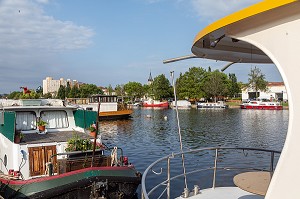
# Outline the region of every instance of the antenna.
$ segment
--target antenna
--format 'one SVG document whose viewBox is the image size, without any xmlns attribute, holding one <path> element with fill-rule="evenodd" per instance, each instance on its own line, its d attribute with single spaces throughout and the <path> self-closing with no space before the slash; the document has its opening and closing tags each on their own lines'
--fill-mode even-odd
<svg viewBox="0 0 300 199">
<path fill-rule="evenodd" d="M 222 72 L 223 72 L 230 66 L 236 63 L 237 62 L 231 62 L 229 63 L 222 68 L 221 71 Z"/>
<path fill-rule="evenodd" d="M 187 182 L 186 171 L 185 167 L 185 163 L 183 149 L 182 139 L 181 132 L 179 117 L 177 102 L 176 91 L 176 89 L 174 81 L 174 71 L 169 72 L 171 73 L 172 82 L 174 94 L 175 103 L 176 109 L 175 108 L 176 112 L 176 117 L 178 129 L 179 138 L 180 144 L 180 148 L 182 155 L 182 164 L 184 177 L 185 183 L 185 189 L 183 190 L 188 191 Z"/>
<path fill-rule="evenodd" d="M 163 61 L 164 65 L 165 64 L 178 61 L 189 59 L 194 58 L 198 58 L 196 55 L 192 54 L 193 55 L 188 55 L 175 58 L 168 59 Z"/>
</svg>

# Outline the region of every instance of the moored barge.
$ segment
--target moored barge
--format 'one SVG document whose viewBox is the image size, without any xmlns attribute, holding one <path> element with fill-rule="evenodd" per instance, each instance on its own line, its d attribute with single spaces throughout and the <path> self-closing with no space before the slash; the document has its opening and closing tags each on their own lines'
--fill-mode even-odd
<svg viewBox="0 0 300 199">
<path fill-rule="evenodd" d="M 99 197 L 110 198 L 133 198 L 141 179 L 141 174 L 135 170 L 134 166 L 128 162 L 128 158 L 123 156 L 123 152 L 121 148 L 108 148 L 101 141 L 99 136 L 92 137 L 86 129 L 94 123 L 97 117 L 97 112 L 83 110 L 79 110 L 73 106 L 66 106 L 61 100 L 4 100 L 0 112 L 0 138 L 1 142 L 0 155 L 0 195 L 5 198 L 95 198 Z M 44 131 L 39 130 L 38 125 L 42 119 L 46 124 Z"/>
</svg>

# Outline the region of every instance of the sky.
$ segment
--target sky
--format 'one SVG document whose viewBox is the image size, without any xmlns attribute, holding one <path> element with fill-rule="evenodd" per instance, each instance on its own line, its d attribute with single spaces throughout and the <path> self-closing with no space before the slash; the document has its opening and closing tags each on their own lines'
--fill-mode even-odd
<svg viewBox="0 0 300 199">
<path fill-rule="evenodd" d="M 81 0 L 0 0 L 0 93 L 9 93 L 13 91 L 20 91 L 21 86 L 35 89 L 42 85 L 42 80 L 49 76 L 55 79 L 63 78 L 106 87 L 110 85 L 113 87 L 135 81 L 146 85 L 151 70 L 153 78 L 163 73 L 171 82 L 170 71 L 174 71 L 175 77 L 178 77 L 180 73 L 185 73 L 191 67 L 202 67 L 206 69 L 210 66 L 213 70 L 222 68 L 227 63 L 201 59 L 193 59 L 164 65 L 162 60 L 191 54 L 191 49 L 193 41 L 198 32 L 211 23 L 233 12 L 257 2 L 259 0 L 215 0 L 211 1 L 205 0 Z M 235 73 L 239 81 L 247 82 L 250 69 L 255 65 L 247 64 L 236 64 L 228 68 L 224 73 Z M 283 81 L 275 65 L 270 65 L 257 65 L 266 76 L 266 81 Z"/>
</svg>

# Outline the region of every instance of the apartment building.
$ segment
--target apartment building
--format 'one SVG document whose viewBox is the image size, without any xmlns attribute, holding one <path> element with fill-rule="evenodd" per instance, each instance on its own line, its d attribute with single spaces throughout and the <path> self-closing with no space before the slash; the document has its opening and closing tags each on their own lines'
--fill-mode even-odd
<svg viewBox="0 0 300 199">
<path fill-rule="evenodd" d="M 59 80 L 55 80 L 51 77 L 45 77 L 47 78 L 43 80 L 43 94 L 52 93 L 50 94 L 55 95 L 58 91 L 61 85 L 63 86 L 67 86 L 68 81 L 70 85 L 71 86 L 78 85 L 78 81 L 76 80 L 71 81 L 70 79 L 64 80 L 64 78 L 60 78 Z"/>
</svg>

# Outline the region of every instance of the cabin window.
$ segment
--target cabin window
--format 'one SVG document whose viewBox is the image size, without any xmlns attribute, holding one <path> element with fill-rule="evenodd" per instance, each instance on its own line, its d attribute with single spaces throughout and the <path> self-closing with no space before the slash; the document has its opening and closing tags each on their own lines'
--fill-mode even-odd
<svg viewBox="0 0 300 199">
<path fill-rule="evenodd" d="M 51 129 L 52 128 L 67 128 L 69 126 L 67 114 L 65 111 L 42 111 L 41 114 L 41 119 L 47 122 L 47 128 Z"/>
<path fill-rule="evenodd" d="M 36 129 L 36 116 L 35 112 L 31 112 L 27 111 L 29 112 L 16 112 L 16 130 L 32 130 Z"/>
<path fill-rule="evenodd" d="M 101 97 L 100 100 L 100 102 L 107 102 L 107 98 L 105 97 Z"/>
<path fill-rule="evenodd" d="M 90 103 L 98 103 L 99 101 L 99 97 L 97 96 L 92 96 L 94 97 L 90 97 L 89 100 Z"/>
<path fill-rule="evenodd" d="M 93 97 L 93 101 L 94 103 L 98 103 L 99 102 L 99 98 L 97 97 Z"/>
</svg>

